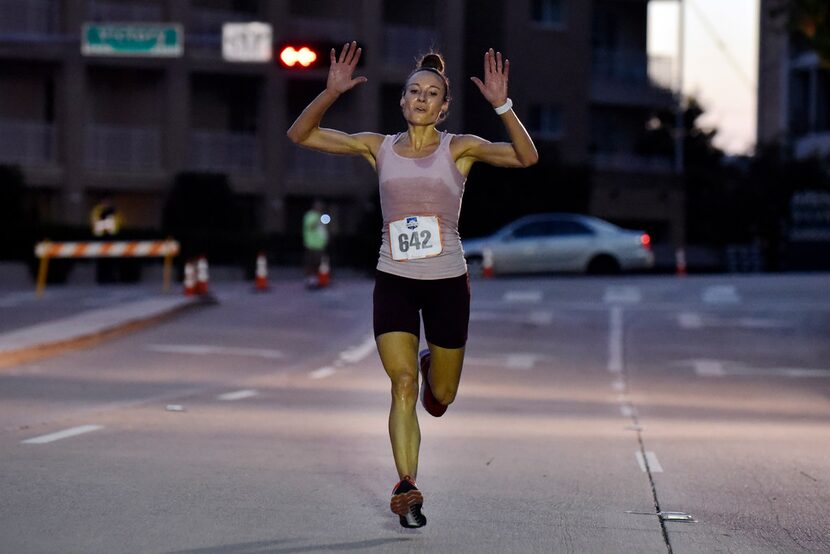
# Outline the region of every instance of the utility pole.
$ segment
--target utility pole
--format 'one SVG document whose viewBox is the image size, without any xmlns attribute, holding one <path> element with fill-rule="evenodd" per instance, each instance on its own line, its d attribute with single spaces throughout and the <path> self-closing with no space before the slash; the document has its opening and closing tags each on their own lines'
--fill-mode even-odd
<svg viewBox="0 0 830 554">
<path fill-rule="evenodd" d="M 675 113 L 675 138 L 674 142 L 675 152 L 674 168 L 676 174 L 681 175 L 684 173 L 684 165 L 685 165 L 683 148 L 685 135 L 684 118 L 684 107 L 685 105 L 683 92 L 684 78 L 684 10 L 685 12 L 684 0 L 678 0 L 678 28 L 677 33 L 678 37 L 677 52 L 676 100 Z"/>
</svg>

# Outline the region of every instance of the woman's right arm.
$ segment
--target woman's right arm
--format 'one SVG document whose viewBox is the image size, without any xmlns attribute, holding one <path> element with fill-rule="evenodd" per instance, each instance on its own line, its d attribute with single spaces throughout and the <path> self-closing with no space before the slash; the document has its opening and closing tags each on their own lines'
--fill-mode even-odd
<svg viewBox="0 0 830 554">
<path fill-rule="evenodd" d="M 345 45 L 338 59 L 333 48 L 330 53 L 331 65 L 328 76 L 326 89 L 313 100 L 303 111 L 287 132 L 289 139 L 300 146 L 334 154 L 361 155 L 374 166 L 376 153 L 384 136 L 373 133 L 348 134 L 337 130 L 321 128 L 320 123 L 328 108 L 338 99 L 341 94 L 350 90 L 355 86 L 368 80 L 364 77 L 351 77 L 361 55 L 361 49 L 357 47 L 356 42 Z"/>
</svg>

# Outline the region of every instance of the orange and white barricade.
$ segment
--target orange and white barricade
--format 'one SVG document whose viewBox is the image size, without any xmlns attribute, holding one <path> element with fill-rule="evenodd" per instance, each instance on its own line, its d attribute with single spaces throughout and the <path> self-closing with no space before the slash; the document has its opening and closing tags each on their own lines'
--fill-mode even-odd
<svg viewBox="0 0 830 554">
<path fill-rule="evenodd" d="M 102 258 L 141 257 L 161 257 L 165 258 L 164 265 L 163 287 L 165 291 L 169 290 L 171 272 L 172 268 L 172 260 L 180 251 L 179 243 L 172 239 L 153 241 L 100 241 L 78 242 L 61 242 L 43 241 L 35 244 L 35 254 L 40 260 L 37 283 L 37 295 L 41 296 L 46 285 L 49 258 Z"/>
</svg>

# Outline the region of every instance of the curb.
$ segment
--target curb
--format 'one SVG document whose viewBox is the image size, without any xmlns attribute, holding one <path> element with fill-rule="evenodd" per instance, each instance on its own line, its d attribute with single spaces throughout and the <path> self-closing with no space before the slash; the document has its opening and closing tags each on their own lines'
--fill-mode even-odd
<svg viewBox="0 0 830 554">
<path fill-rule="evenodd" d="M 213 295 L 183 299 L 174 304 L 108 323 L 102 326 L 86 322 L 86 329 L 83 320 L 89 316 L 101 315 L 110 316 L 115 312 L 124 310 L 125 305 L 113 307 L 106 310 L 96 310 L 56 321 L 22 329 L 0 336 L 0 369 L 56 355 L 72 350 L 92 346 L 101 342 L 133 332 L 167 320 L 196 308 L 214 305 L 219 303 Z M 73 328 L 72 332 L 50 337 L 19 347 L 3 345 L 4 339 L 14 335 L 23 336 L 37 328 L 42 330 L 51 327 L 65 326 Z M 129 305 L 138 305 L 137 301 Z"/>
</svg>

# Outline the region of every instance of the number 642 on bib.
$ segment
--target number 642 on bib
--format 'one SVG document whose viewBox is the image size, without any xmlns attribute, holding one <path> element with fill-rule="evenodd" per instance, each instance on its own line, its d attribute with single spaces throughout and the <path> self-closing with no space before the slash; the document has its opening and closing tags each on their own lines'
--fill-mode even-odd
<svg viewBox="0 0 830 554">
<path fill-rule="evenodd" d="M 441 253 L 442 247 L 439 222 L 437 216 L 410 216 L 389 223 L 389 233 L 392 258 L 397 261 L 411 260 L 435 256 Z"/>
</svg>

